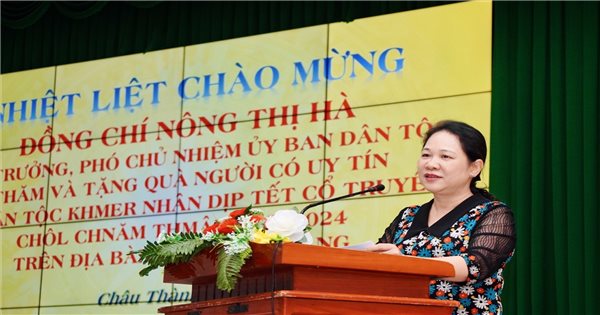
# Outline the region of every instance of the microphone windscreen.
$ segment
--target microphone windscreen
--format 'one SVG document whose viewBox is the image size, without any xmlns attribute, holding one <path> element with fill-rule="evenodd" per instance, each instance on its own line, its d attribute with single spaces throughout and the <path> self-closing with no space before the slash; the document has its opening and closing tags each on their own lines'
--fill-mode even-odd
<svg viewBox="0 0 600 315">
<path fill-rule="evenodd" d="M 381 191 L 385 189 L 385 186 L 383 184 L 379 184 L 377 185 L 373 187 L 372 186 L 372 191 Z"/>
</svg>

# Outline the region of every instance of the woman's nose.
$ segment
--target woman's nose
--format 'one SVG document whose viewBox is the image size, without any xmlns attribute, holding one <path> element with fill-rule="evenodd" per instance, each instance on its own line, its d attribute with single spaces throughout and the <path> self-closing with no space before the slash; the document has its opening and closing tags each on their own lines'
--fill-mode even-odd
<svg viewBox="0 0 600 315">
<path fill-rule="evenodd" d="M 425 167 L 428 169 L 437 169 L 439 166 L 439 164 L 436 158 L 433 157 L 426 162 Z"/>
</svg>

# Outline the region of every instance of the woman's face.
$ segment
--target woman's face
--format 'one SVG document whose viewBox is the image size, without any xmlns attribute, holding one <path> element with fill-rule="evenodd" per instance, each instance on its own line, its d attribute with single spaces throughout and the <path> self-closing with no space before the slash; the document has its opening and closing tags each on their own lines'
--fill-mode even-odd
<svg viewBox="0 0 600 315">
<path fill-rule="evenodd" d="M 439 131 L 432 135 L 428 140 L 422 150 L 421 156 L 418 162 L 418 172 L 421 183 L 427 190 L 435 194 L 444 195 L 455 195 L 468 194 L 470 190 L 469 186 L 472 179 L 480 172 L 484 162 L 481 159 L 471 163 L 463 150 L 458 136 L 446 131 Z"/>
</svg>

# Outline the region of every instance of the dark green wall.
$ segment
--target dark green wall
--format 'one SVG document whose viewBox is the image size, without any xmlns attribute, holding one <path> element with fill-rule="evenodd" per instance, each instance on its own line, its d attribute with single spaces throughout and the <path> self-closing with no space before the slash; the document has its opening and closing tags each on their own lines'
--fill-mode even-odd
<svg viewBox="0 0 600 315">
<path fill-rule="evenodd" d="M 398 1 L 349 1 L 262 1 L 258 2 L 250 1 L 162 1 L 150 2 L 128 1 L 109 1 L 105 2 L 83 1 L 54 2 L 50 1 L 26 2 L 2 1 L 2 73 L 12 72 L 43 67 L 183 46 L 321 24 L 344 21 L 365 17 L 428 7 L 453 2 L 429 1 L 410 2 Z"/>
</svg>

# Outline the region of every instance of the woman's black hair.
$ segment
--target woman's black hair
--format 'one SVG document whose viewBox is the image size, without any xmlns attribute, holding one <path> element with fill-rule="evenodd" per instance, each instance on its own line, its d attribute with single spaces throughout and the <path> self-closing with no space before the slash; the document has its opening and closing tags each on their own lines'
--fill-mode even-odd
<svg viewBox="0 0 600 315">
<path fill-rule="evenodd" d="M 445 120 L 437 123 L 429 130 L 427 132 L 424 138 L 423 145 L 424 146 L 430 137 L 434 134 L 441 131 L 446 131 L 457 136 L 459 139 L 462 148 L 471 162 L 481 159 L 485 164 L 487 153 L 487 146 L 485 138 L 477 129 L 465 123 L 451 120 Z M 476 187 L 476 183 L 481 180 L 480 173 L 471 180 L 470 189 L 473 194 L 480 194 L 491 200 L 497 200 L 487 189 Z"/>
</svg>

